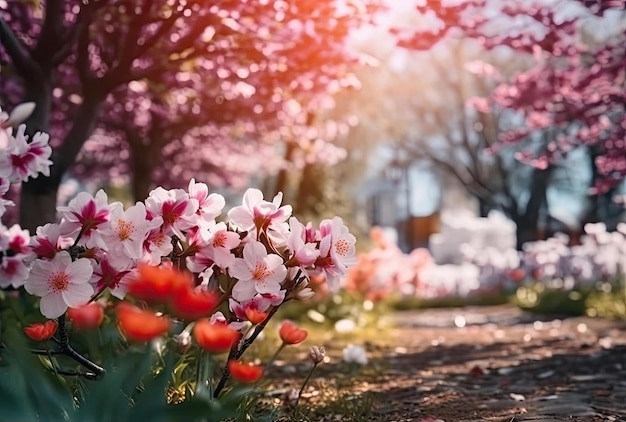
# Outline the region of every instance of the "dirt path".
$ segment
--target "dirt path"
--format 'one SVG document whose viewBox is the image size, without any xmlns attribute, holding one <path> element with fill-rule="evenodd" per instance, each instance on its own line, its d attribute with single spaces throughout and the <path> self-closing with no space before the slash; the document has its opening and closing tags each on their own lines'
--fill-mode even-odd
<svg viewBox="0 0 626 422">
<path fill-rule="evenodd" d="M 398 329 L 394 334 L 394 343 L 381 348 L 380 363 L 386 367 L 382 374 L 369 381 L 366 389 L 375 392 L 372 421 L 508 421 L 626 421 L 626 323 L 586 318 L 562 319 L 529 315 L 509 306 L 488 308 L 433 310 L 396 314 Z"/>
<path fill-rule="evenodd" d="M 342 335 L 328 333 L 327 347 L 332 362 L 321 366 L 303 396 L 303 402 L 315 412 L 306 417 L 284 418 L 285 421 L 437 422 L 486 421 L 518 422 L 595 421 L 626 421 L 626 323 L 599 319 L 544 317 L 528 314 L 509 306 L 454 309 L 441 309 L 396 313 L 393 317 L 395 328 L 376 332 L 376 340 L 365 344 L 371 361 L 366 366 L 352 373 L 341 361 Z M 299 386 L 308 369 L 288 365 L 274 372 L 274 405 L 284 404 L 284 392 Z M 300 351 L 300 359 L 306 360 L 306 352 Z M 349 399 L 338 400 L 343 395 Z"/>
</svg>

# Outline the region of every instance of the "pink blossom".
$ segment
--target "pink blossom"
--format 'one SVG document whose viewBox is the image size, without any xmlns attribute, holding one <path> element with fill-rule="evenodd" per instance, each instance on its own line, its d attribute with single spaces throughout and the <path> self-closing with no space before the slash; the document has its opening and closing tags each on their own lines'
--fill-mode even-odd
<svg viewBox="0 0 626 422">
<path fill-rule="evenodd" d="M 218 223 L 209 224 L 206 231 L 202 231 L 205 244 L 195 256 L 189 258 L 188 263 L 192 264 L 189 268 L 193 271 L 200 271 L 208 266 L 207 263 L 214 263 L 223 269 L 230 267 L 235 262 L 235 257 L 230 251 L 240 245 L 240 238 L 238 234 L 227 230 L 226 224 L 222 222 Z"/>
<path fill-rule="evenodd" d="M 180 189 L 165 190 L 161 186 L 151 191 L 146 201 L 146 208 L 149 214 L 149 218 L 153 218 L 159 216 L 163 218 L 163 225 L 162 230 L 164 234 L 169 235 L 175 234 L 182 238 L 183 236 L 182 232 L 196 225 L 196 213 L 199 207 L 198 200 L 190 197 L 184 190 Z"/>
<path fill-rule="evenodd" d="M 0 258 L 0 288 L 6 288 L 10 286 L 17 288 L 24 285 L 29 276 L 28 267 L 24 264 L 23 257 L 18 255 L 19 256 L 5 256 Z"/>
<path fill-rule="evenodd" d="M 102 238 L 108 247 L 109 259 L 118 267 L 124 267 L 134 261 L 140 260 L 144 254 L 143 244 L 148 235 L 149 230 L 146 218 L 146 210 L 144 204 L 139 202 L 125 210 L 122 204 L 118 202 L 110 205 L 110 221 L 101 228 Z"/>
<path fill-rule="evenodd" d="M 238 319 L 244 321 L 249 319 L 246 315 L 246 309 L 253 309 L 259 312 L 263 312 L 267 311 L 270 305 L 270 301 L 262 296 L 260 295 L 256 295 L 251 299 L 240 303 L 231 298 L 229 301 L 229 307 L 234 314 Z"/>
<path fill-rule="evenodd" d="M 22 124 L 19 127 L 14 137 L 10 128 L 6 132 L 8 145 L 2 159 L 0 159 L 0 167 L 6 169 L 7 163 L 11 172 L 7 174 L 6 170 L 1 174 L 8 177 L 11 182 L 15 183 L 26 180 L 29 178 L 35 178 L 41 173 L 49 177 L 49 169 L 52 163 L 49 159 L 51 152 L 51 147 L 48 145 L 49 135 L 38 131 L 33 137 L 32 142 L 28 143 L 28 137 L 25 133 L 26 126 Z"/>
<path fill-rule="evenodd" d="M 243 258 L 237 258 L 233 264 L 229 269 L 230 275 L 238 280 L 233 289 L 233 298 L 240 302 L 248 300 L 255 296 L 256 293 L 265 294 L 277 294 L 281 289 L 281 284 L 284 280 L 287 274 L 287 270 L 283 263 L 283 259 L 279 256 L 275 254 L 268 254 L 263 244 L 257 241 L 251 241 L 244 246 L 243 253 Z"/>
<path fill-rule="evenodd" d="M 106 257 L 99 260 L 99 263 L 95 266 L 90 281 L 91 284 L 95 286 L 95 291 L 100 291 L 108 287 L 112 295 L 119 299 L 123 299 L 127 293 L 129 278 L 125 276 L 131 273 L 130 267 L 122 268 L 117 268 L 112 265 Z"/>
<path fill-rule="evenodd" d="M 73 199 L 69 203 L 67 207 L 59 207 L 58 210 L 62 218 L 60 229 L 62 235 L 74 237 L 80 233 L 81 236 L 80 243 L 88 247 L 96 247 L 107 250 L 106 244 L 102 241 L 98 227 L 110 220 L 110 213 L 107 195 L 103 190 L 99 190 L 96 194 L 95 198 L 86 192 L 81 192 Z"/>
<path fill-rule="evenodd" d="M 241 230 L 255 233 L 269 229 L 273 229 L 277 231 L 285 231 L 278 226 L 287 220 L 291 214 L 292 208 L 290 205 L 280 206 L 283 196 L 281 191 L 274 197 L 272 202 L 268 202 L 263 199 L 263 195 L 261 191 L 257 189 L 250 188 L 244 193 L 243 200 L 243 205 L 232 208 L 228 214 L 229 221 Z"/>
<path fill-rule="evenodd" d="M 60 228 L 58 224 L 47 223 L 46 225 L 38 227 L 36 234 L 31 240 L 30 246 L 32 251 L 40 258 L 52 259 L 60 250 L 67 248 L 73 244 L 74 240 L 68 237 L 64 237 L 60 235 Z"/>
<path fill-rule="evenodd" d="M 223 196 L 215 193 L 209 194 L 208 186 L 204 183 L 196 183 L 192 177 L 188 187 L 189 196 L 197 200 L 199 204 L 199 207 L 197 213 L 203 220 L 208 221 L 213 220 L 220 215 L 225 205 L 225 200 Z"/>
<path fill-rule="evenodd" d="M 312 265 L 319 256 L 319 252 L 315 243 L 306 243 L 306 230 L 304 225 L 298 221 L 295 217 L 291 217 L 289 220 L 290 231 L 286 240 L 286 246 L 289 252 L 288 266 L 298 266 L 307 267 Z"/>
<path fill-rule="evenodd" d="M 29 275 L 27 266 L 25 262 L 35 257 L 33 254 L 28 246 L 30 239 L 28 230 L 23 230 L 19 225 L 15 224 L 9 230 L 0 223 L 0 288 L 5 288 L 11 286 L 15 288 L 19 287 L 24 284 Z"/>
<path fill-rule="evenodd" d="M 340 217 L 335 217 L 331 220 L 323 220 L 320 225 L 320 232 L 322 239 L 319 246 L 320 254 L 319 258 L 315 261 L 316 272 L 320 271 L 324 273 L 328 284 L 331 291 L 336 292 L 339 287 L 339 279 L 347 274 L 348 267 L 356 264 L 357 260 L 355 253 L 355 237 L 350 233 Z"/>
<path fill-rule="evenodd" d="M 10 168 L 8 164 L 2 164 L 2 151 L 0 151 L 0 218 L 5 213 L 6 207 L 13 206 L 14 202 L 10 200 L 4 199 L 3 197 L 8 191 L 10 187 L 10 182 L 8 176 L 10 172 Z M 6 169 L 7 171 L 4 177 L 2 177 L 3 169 Z"/>
<path fill-rule="evenodd" d="M 159 217 L 152 220 L 148 223 L 151 228 L 143 245 L 144 251 L 144 255 L 141 261 L 151 265 L 156 265 L 160 264 L 163 257 L 171 253 L 173 249 L 172 240 L 171 236 L 162 232 L 160 228 L 162 224 L 162 218 Z"/>
<path fill-rule="evenodd" d="M 30 276 L 25 285 L 26 290 L 30 293 L 41 297 L 40 308 L 43 315 L 50 319 L 57 318 L 63 314 L 69 306 L 78 307 L 88 302 L 94 292 L 93 287 L 88 283 L 94 271 L 89 260 L 85 258 L 81 258 L 73 262 L 68 252 L 61 251 L 51 261 L 41 260 L 36 260 L 32 267 Z"/>
<path fill-rule="evenodd" d="M 0 230 L 0 235 L 6 239 L 7 248 L 11 250 L 15 254 L 25 255 L 31 252 L 29 247 L 30 239 L 30 234 L 28 230 L 22 229 L 19 225 L 15 224 L 12 227 L 5 231 L 3 227 Z"/>
</svg>

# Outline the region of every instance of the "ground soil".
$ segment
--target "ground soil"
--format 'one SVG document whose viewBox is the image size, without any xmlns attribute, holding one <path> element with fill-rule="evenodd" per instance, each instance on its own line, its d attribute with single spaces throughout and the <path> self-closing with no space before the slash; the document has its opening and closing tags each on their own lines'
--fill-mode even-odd
<svg viewBox="0 0 626 422">
<path fill-rule="evenodd" d="M 597 319 L 531 315 L 509 306 L 479 308 L 445 309 L 403 312 L 394 315 L 395 326 L 380 334 L 384 342 L 368 342 L 366 347 L 371 358 L 368 367 L 355 376 L 352 372 L 345 373 L 345 366 L 329 364 L 314 380 L 303 396 L 303 402 L 315 403 L 315 396 L 324 397 L 324 390 L 334 390 L 355 396 L 367 394 L 369 410 L 367 416 L 352 417 L 329 411 L 306 420 L 409 421 L 436 422 L 469 421 L 543 422 L 564 421 L 626 421 L 626 322 Z M 331 347 L 330 354 L 335 362 L 340 361 L 339 352 Z"/>
</svg>

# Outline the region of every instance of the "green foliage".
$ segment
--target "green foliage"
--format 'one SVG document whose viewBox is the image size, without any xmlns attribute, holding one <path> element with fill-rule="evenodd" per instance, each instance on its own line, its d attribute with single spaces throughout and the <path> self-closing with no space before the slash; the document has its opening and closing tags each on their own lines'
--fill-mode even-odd
<svg viewBox="0 0 626 422">
<path fill-rule="evenodd" d="M 473 306 L 488 306 L 505 304 L 510 302 L 510 298 L 506 295 L 502 294 L 495 294 L 472 297 L 447 297 L 431 299 L 425 299 L 416 297 L 412 298 L 403 297 L 397 298 L 392 297 L 388 299 L 389 304 L 392 309 L 400 311 L 422 309 L 443 308 Z"/>
<path fill-rule="evenodd" d="M 31 354 L 26 339 L 16 325 L 3 330 L 3 343 L 8 346 L 0 354 L 0 410 L 1 420 L 14 421 L 75 421 L 120 422 L 152 421 L 156 422 L 201 421 L 205 422 L 218 421 L 237 415 L 240 404 L 252 392 L 248 388 L 234 388 L 218 400 L 200 394 L 190 398 L 179 404 L 168 404 L 167 394 L 178 359 L 174 353 L 159 355 L 152 346 L 132 347 L 121 350 L 115 347 L 104 348 L 103 365 L 108 371 L 101 379 L 92 381 L 77 377 L 62 376 L 55 373 L 52 364 L 56 357 L 39 357 Z"/>
<path fill-rule="evenodd" d="M 546 286 L 546 284 L 538 282 L 532 284 L 518 288 L 515 297 L 516 304 L 522 309 L 530 312 L 570 316 L 581 316 L 585 314 L 585 301 L 591 290 L 581 288 L 573 290 Z"/>
<path fill-rule="evenodd" d="M 594 317 L 599 317 L 611 319 L 626 319 L 626 290 L 623 286 L 617 287 L 611 284 L 606 284 L 600 289 L 591 292 L 586 301 L 586 315 Z"/>
<path fill-rule="evenodd" d="M 538 282 L 528 286 L 520 287 L 515 295 L 515 303 L 521 308 L 530 312 L 546 314 L 556 314 L 568 316 L 580 316 L 585 315 L 589 316 L 616 319 L 626 318 L 626 291 L 619 281 L 599 283 L 584 287 L 579 287 L 573 290 L 548 287 L 543 283 Z"/>
</svg>

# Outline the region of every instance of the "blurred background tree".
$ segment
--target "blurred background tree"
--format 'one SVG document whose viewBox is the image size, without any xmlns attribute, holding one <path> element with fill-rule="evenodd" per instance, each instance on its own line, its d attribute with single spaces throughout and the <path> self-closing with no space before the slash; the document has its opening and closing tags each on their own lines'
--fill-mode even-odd
<svg viewBox="0 0 626 422">
<path fill-rule="evenodd" d="M 359 59 L 344 48 L 344 40 L 351 29 L 367 22 L 376 7 L 368 1 L 344 3 L 329 1 L 311 3 L 306 1 L 230 2 L 208 5 L 201 2 L 185 2 L 104 0 L 100 1 L 49 0 L 35 4 L 14 0 L 8 0 L 0 24 L 3 91 L 2 103 L 6 107 L 21 101 L 34 101 L 38 107 L 27 123 L 31 131 L 50 130 L 55 141 L 51 175 L 26 182 L 22 187 L 20 223 L 33 231 L 37 225 L 54 220 L 58 188 L 65 175 L 73 166 L 84 144 L 97 129 L 97 138 L 84 156 L 86 164 L 78 168 L 94 176 L 107 155 L 116 166 L 112 174 L 127 175 L 136 170 L 141 176 L 134 178 L 133 196 L 143 195 L 151 184 L 166 182 L 173 186 L 192 172 L 204 169 L 226 183 L 232 167 L 240 170 L 235 175 L 255 173 L 260 165 L 243 165 L 251 155 L 271 174 L 277 166 L 267 166 L 267 161 L 289 147 L 264 143 L 285 139 L 285 131 L 293 132 L 297 148 L 301 146 L 309 109 L 321 107 L 320 97 L 346 87 L 351 81 L 346 65 Z M 318 145 L 313 160 L 333 159 L 332 155 Z M 236 153 L 227 164 L 231 145 Z M 204 161 L 200 158 L 213 157 L 214 161 Z M 158 161 L 160 174 L 153 168 Z M 202 152 L 198 151 L 198 142 L 202 142 Z"/>
</svg>

